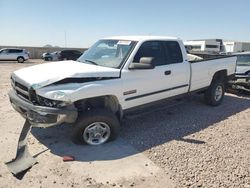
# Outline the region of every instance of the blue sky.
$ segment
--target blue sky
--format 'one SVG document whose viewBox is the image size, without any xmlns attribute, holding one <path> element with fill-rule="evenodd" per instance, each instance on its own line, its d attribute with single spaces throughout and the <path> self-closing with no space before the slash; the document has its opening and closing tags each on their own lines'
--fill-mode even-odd
<svg viewBox="0 0 250 188">
<path fill-rule="evenodd" d="M 47 44 L 56 45 L 63 47 L 65 46 L 65 32 L 66 34 L 66 43 L 67 47 L 88 47 L 99 38 L 116 35 L 156 35 L 175 36 L 183 39 L 216 38 L 245 41 L 250 41 L 250 0 L 205 0 L 140 0 L 59 0 L 0 0 L 0 16 L 1 20 L 0 31 L 0 45 L 16 45 L 43 46 Z"/>
</svg>

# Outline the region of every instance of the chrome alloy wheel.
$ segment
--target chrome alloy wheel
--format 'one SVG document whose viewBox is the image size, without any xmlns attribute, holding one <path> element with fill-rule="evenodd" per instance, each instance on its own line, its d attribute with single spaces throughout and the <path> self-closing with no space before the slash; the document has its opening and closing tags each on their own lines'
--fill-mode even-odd
<svg viewBox="0 0 250 188">
<path fill-rule="evenodd" d="M 111 132 L 110 128 L 108 124 L 104 122 L 94 122 L 86 127 L 83 133 L 83 137 L 84 141 L 90 145 L 99 145 L 105 143 L 109 138 L 111 134 Z"/>
<path fill-rule="evenodd" d="M 223 89 L 221 85 L 218 85 L 215 90 L 215 94 L 214 97 L 215 101 L 219 101 L 222 97 L 223 93 Z"/>
</svg>

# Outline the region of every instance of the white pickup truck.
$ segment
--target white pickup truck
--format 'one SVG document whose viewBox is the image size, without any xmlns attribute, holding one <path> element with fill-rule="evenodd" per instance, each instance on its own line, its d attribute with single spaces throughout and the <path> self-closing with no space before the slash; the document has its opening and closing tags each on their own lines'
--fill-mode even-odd
<svg viewBox="0 0 250 188">
<path fill-rule="evenodd" d="M 228 79 L 234 75 L 236 66 L 236 56 L 205 60 L 188 61 L 185 48 L 181 40 L 177 38 L 165 37 L 143 36 L 126 36 L 124 37 L 114 37 L 102 39 L 97 42 L 90 48 L 76 61 L 66 61 L 47 63 L 33 66 L 15 71 L 11 76 L 11 80 L 13 89 L 9 93 L 10 102 L 17 111 L 30 122 L 33 127 L 47 127 L 65 123 L 72 124 L 72 140 L 76 143 L 86 143 L 92 145 L 97 145 L 105 143 L 106 141 L 115 139 L 119 133 L 120 121 L 123 116 L 135 109 L 142 108 L 156 102 L 186 95 L 192 92 L 199 92 L 204 93 L 206 103 L 213 106 L 219 105 L 222 102 L 226 85 Z"/>
</svg>

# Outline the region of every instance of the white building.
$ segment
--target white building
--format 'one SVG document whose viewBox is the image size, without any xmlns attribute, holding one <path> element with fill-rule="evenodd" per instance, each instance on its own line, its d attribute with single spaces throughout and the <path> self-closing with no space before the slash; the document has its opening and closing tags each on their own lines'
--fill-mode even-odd
<svg viewBox="0 0 250 188">
<path fill-rule="evenodd" d="M 225 51 L 225 52 L 229 53 L 228 52 L 232 53 L 233 52 L 241 52 L 250 51 L 250 42 L 245 42 L 229 41 L 224 41 L 223 43 Z"/>
<path fill-rule="evenodd" d="M 222 52 L 226 53 L 241 52 L 250 51 L 250 42 L 243 42 L 233 41 L 218 39 L 203 39 L 199 40 L 193 40 L 185 41 L 184 43 L 186 47 L 190 50 L 195 51 L 206 52 L 210 52 L 217 53 Z"/>
<path fill-rule="evenodd" d="M 195 40 L 185 41 L 184 44 L 188 49 L 194 51 L 211 52 L 215 52 L 219 53 L 222 49 L 222 40 L 218 39 L 206 39 L 202 40 Z"/>
</svg>

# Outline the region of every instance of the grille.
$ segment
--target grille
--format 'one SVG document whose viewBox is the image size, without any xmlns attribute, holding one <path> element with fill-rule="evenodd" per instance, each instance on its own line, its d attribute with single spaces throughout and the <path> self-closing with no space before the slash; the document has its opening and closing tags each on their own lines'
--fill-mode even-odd
<svg viewBox="0 0 250 188">
<path fill-rule="evenodd" d="M 15 82 L 15 86 L 23 90 L 24 91 L 28 92 L 28 88 L 25 86 L 17 82 Z"/>
<path fill-rule="evenodd" d="M 30 88 L 29 93 L 29 100 L 34 104 L 39 104 L 37 102 L 37 98 L 35 90 L 32 88 Z"/>
<path fill-rule="evenodd" d="M 16 93 L 20 96 L 26 99 L 27 100 L 29 100 L 29 96 L 17 90 L 16 89 Z"/>
<path fill-rule="evenodd" d="M 28 87 L 27 87 L 24 85 L 18 82 L 15 82 L 12 78 L 12 86 L 16 92 L 17 94 L 18 95 L 23 98 L 29 101 L 33 102 L 34 100 L 34 96 L 35 92 L 32 92 L 32 99 L 31 101 L 31 97 Z"/>
</svg>

